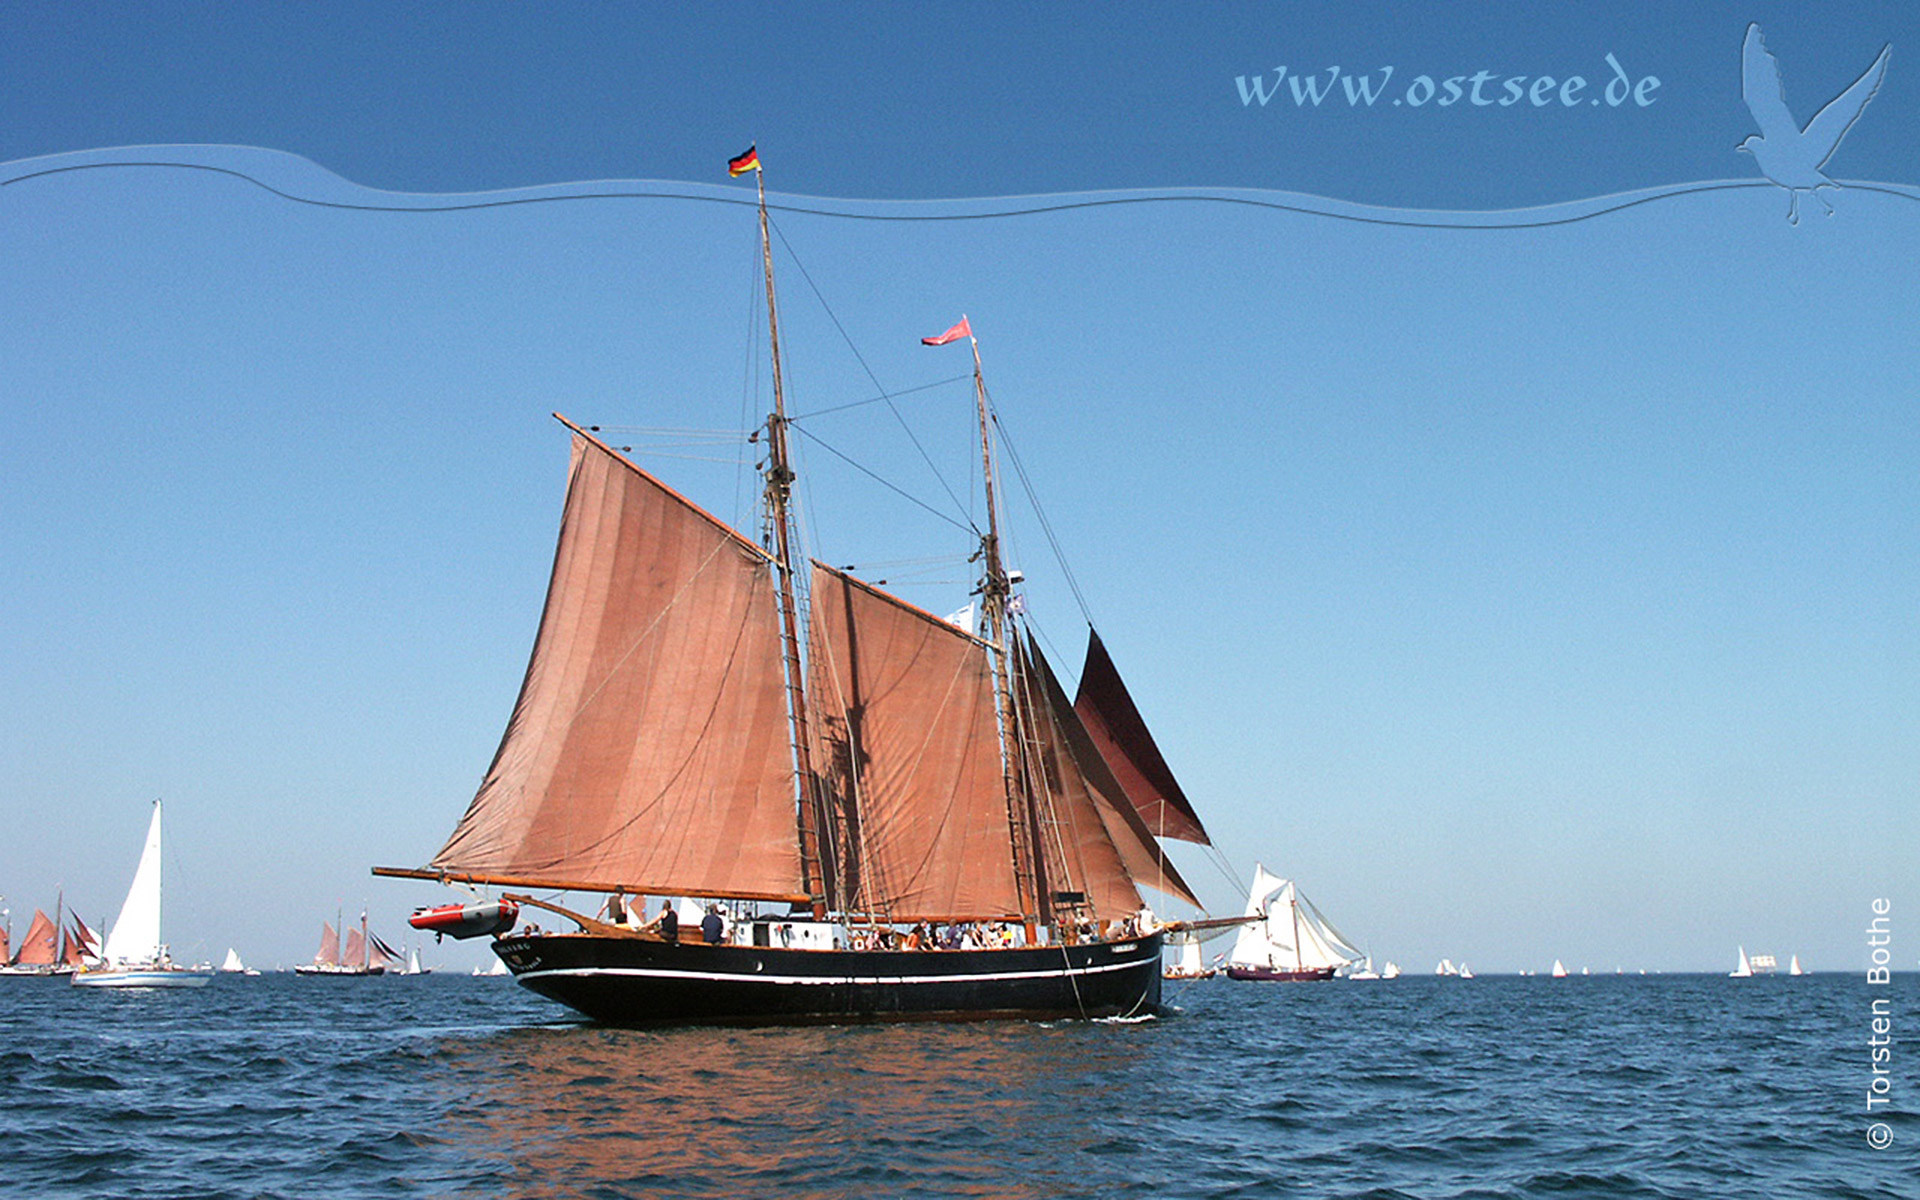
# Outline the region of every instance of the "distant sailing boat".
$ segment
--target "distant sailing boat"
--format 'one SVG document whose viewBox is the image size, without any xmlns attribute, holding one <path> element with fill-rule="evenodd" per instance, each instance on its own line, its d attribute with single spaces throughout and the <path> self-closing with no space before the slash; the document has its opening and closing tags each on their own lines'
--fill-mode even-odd
<svg viewBox="0 0 1920 1200">
<path fill-rule="evenodd" d="M 1788 975 L 1797 977 L 1806 974 L 1801 967 L 1796 954 L 1790 956 L 1790 963 Z"/>
<path fill-rule="evenodd" d="M 1096 637 L 1072 703 L 1024 626 L 1024 609 L 1002 557 L 991 418 L 979 355 L 967 318 L 926 344 L 971 343 L 985 502 L 979 542 L 981 633 L 961 628 L 826 563 L 798 561 L 789 509 L 793 482 L 767 210 L 755 151 L 733 161 L 732 173 L 756 172 L 771 356 L 772 412 L 753 440 L 765 451 L 765 542 L 730 528 L 573 423 L 569 486 L 547 601 L 521 692 L 488 776 L 442 850 L 422 869 L 375 868 L 378 875 L 603 895 L 607 920 L 517 893 L 502 899 L 555 911 L 578 931 L 505 933 L 492 946 L 521 984 L 601 1020 L 620 1023 L 1095 1017 L 1153 1012 L 1161 1000 L 1162 933 L 1138 891 L 1148 885 L 1201 907 L 1156 844 L 1154 835 L 1208 841 Z M 727 901 L 734 916 L 721 942 L 635 911 L 646 897 Z"/>
<path fill-rule="evenodd" d="M 1198 930 L 1169 935 L 1168 941 L 1179 947 L 1179 955 L 1176 963 L 1164 969 L 1163 976 L 1166 980 L 1183 981 L 1194 981 L 1213 977 L 1218 973 L 1217 969 L 1206 965 L 1201 948 L 1203 939 Z"/>
<path fill-rule="evenodd" d="M 1556 958 L 1552 966 L 1551 975 L 1552 978 L 1564 978 L 1568 977 L 1568 972 L 1561 960 Z"/>
<path fill-rule="evenodd" d="M 108 933 L 101 955 L 101 965 L 75 971 L 70 980 L 74 985 L 100 987 L 202 987 L 213 977 L 210 969 L 175 966 L 161 937 L 162 868 L 161 846 L 162 806 L 156 799 L 144 848 L 122 909 Z"/>
<path fill-rule="evenodd" d="M 1754 974 L 1743 946 L 1740 946 L 1738 954 L 1738 961 L 1735 969 L 1729 973 L 1732 978 L 1747 978 Z"/>
<path fill-rule="evenodd" d="M 60 941 L 60 925 L 56 919 L 48 917 L 43 910 L 36 909 L 28 929 L 12 956 L 0 963 L 0 974 L 12 976 L 45 976 L 61 971 L 63 956 Z M 4 956 L 5 942 L 0 940 L 0 956 Z"/>
<path fill-rule="evenodd" d="M 320 945 L 312 962 L 295 966 L 295 973 L 306 976 L 359 977 L 383 975 L 390 963 L 398 959 L 397 953 L 376 935 L 372 935 L 367 928 L 367 914 L 363 911 L 358 929 L 347 929 L 344 945 L 334 926 L 323 921 L 323 931 Z"/>
<path fill-rule="evenodd" d="M 1320 981 L 1334 978 L 1337 971 L 1361 961 L 1365 956 L 1337 932 L 1305 897 L 1299 894 L 1293 882 L 1270 874 L 1262 865 L 1257 865 L 1244 916 L 1254 919 L 1243 924 L 1227 964 L 1228 977 L 1237 980 L 1278 981 Z"/>
<path fill-rule="evenodd" d="M 257 976 L 261 973 L 257 969 L 247 968 L 235 949 L 230 947 L 224 960 L 218 969 L 221 974 L 237 974 L 245 976 Z"/>
</svg>

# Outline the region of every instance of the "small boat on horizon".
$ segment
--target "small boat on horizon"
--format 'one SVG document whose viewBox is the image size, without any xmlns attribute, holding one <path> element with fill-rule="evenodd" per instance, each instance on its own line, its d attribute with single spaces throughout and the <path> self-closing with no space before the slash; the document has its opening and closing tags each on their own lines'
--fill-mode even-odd
<svg viewBox="0 0 1920 1200">
<path fill-rule="evenodd" d="M 235 974 L 245 976 L 258 976 L 262 973 L 256 969 L 246 967 L 235 948 L 230 947 L 218 971 L 222 974 Z"/>
<path fill-rule="evenodd" d="M 1218 967 L 1205 964 L 1201 949 L 1203 938 L 1198 931 L 1189 931 L 1170 935 L 1167 940 L 1170 944 L 1180 947 L 1177 961 L 1163 970 L 1163 978 L 1170 981 L 1194 981 L 1215 977 L 1219 972 Z"/>
<path fill-rule="evenodd" d="M 208 966 L 185 967 L 174 963 L 161 935 L 162 887 L 162 804 L 155 799 L 146 842 L 123 906 L 107 935 L 98 960 L 72 971 L 72 985 L 91 987 L 174 988 L 204 986 L 214 975 Z"/>
</svg>

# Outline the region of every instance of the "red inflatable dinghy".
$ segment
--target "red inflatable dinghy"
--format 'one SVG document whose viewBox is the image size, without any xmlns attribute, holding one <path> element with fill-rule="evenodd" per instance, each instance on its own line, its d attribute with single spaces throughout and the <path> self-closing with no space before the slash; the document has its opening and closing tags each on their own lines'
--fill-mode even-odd
<svg viewBox="0 0 1920 1200">
<path fill-rule="evenodd" d="M 492 900 L 465 904 L 454 904 L 418 909 L 409 917 L 409 924 L 414 928 L 434 933 L 437 939 L 447 935 L 464 939 L 501 933 L 512 929 L 518 918 L 518 905 L 506 900 Z"/>
</svg>

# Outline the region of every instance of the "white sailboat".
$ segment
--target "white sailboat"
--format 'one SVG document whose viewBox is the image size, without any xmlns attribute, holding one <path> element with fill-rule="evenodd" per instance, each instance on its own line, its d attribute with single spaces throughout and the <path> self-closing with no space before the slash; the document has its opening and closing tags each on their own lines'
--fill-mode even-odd
<svg viewBox="0 0 1920 1200">
<path fill-rule="evenodd" d="M 1788 975 L 1798 977 L 1807 974 L 1800 965 L 1796 954 L 1790 957 L 1790 963 Z"/>
<path fill-rule="evenodd" d="M 1754 974 L 1743 946 L 1738 950 L 1738 961 L 1735 969 L 1729 973 L 1731 978 L 1748 978 Z"/>
<path fill-rule="evenodd" d="M 1561 960 L 1555 958 L 1551 973 L 1551 977 L 1556 978 L 1567 978 L 1568 972 Z"/>
<path fill-rule="evenodd" d="M 1188 932 L 1169 936 L 1168 943 L 1180 946 L 1179 956 L 1176 963 L 1163 969 L 1163 978 L 1170 980 L 1199 980 L 1213 977 L 1218 971 L 1206 965 L 1201 947 L 1203 938 L 1199 932 Z"/>
<path fill-rule="evenodd" d="M 246 966 L 234 948 L 230 947 L 219 969 L 219 973 L 226 974 L 237 974 L 245 976 L 258 976 L 260 971 Z"/>
<path fill-rule="evenodd" d="M 214 975 L 210 969 L 175 966 L 161 937 L 161 802 L 155 801 L 145 846 L 125 902 L 106 939 L 99 966 L 76 971 L 71 978 L 73 985 L 100 987 L 197 987 L 205 985 Z"/>
<path fill-rule="evenodd" d="M 1314 981 L 1332 979 L 1338 971 L 1362 960 L 1365 956 L 1344 938 L 1295 887 L 1294 882 L 1273 875 L 1257 864 L 1245 916 L 1265 918 L 1243 923 L 1226 967 L 1229 978 L 1240 980 L 1281 981 Z"/>
<path fill-rule="evenodd" d="M 1381 978 L 1387 980 L 1398 978 L 1401 973 L 1401 968 L 1395 963 L 1389 960 L 1382 969 L 1381 974 Z"/>
</svg>

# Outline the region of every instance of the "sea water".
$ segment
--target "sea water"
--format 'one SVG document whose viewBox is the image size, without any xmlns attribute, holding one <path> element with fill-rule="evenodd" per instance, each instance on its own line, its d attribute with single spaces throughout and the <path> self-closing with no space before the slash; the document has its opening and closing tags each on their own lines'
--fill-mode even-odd
<svg viewBox="0 0 1920 1200">
<path fill-rule="evenodd" d="M 199 992 L 104 992 L 41 979 L 0 979 L 0 1104 L 6 1134 L 0 1193 L 25 1196 L 244 1197 L 502 1196 L 507 1197 L 1920 1197 L 1920 1008 L 1912 975 L 1882 988 L 1839 974 L 1735 980 L 1714 976 L 1494 977 L 1299 984 L 1209 982 L 1169 985 L 1169 1015 L 1130 1023 L 998 1023 L 806 1028 L 617 1030 L 584 1023 L 502 977 L 220 978 Z M 1890 998 L 1890 1101 L 1870 1111 L 1874 997 Z"/>
</svg>

